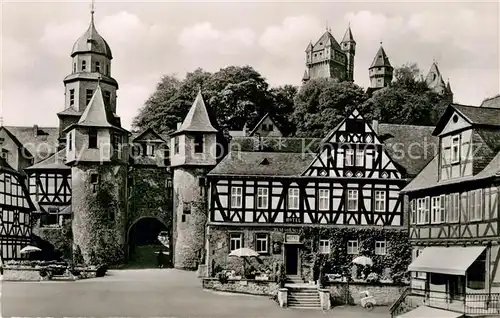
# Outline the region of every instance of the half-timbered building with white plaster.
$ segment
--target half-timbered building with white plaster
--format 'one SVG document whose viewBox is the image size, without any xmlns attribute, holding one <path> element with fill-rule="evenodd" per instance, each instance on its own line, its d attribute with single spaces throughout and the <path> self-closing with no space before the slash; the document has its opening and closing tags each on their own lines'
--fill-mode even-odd
<svg viewBox="0 0 500 318">
<path fill-rule="evenodd" d="M 322 140 L 312 140 L 285 138 L 270 140 L 254 139 L 264 147 L 245 147 L 245 143 L 232 139 L 232 150 L 207 176 L 209 184 L 209 219 L 207 233 L 207 264 L 211 273 L 218 266 L 224 267 L 236 260 L 227 257 L 231 251 L 243 247 L 253 248 L 262 255 L 262 259 L 271 267 L 273 262 L 284 263 L 288 275 L 312 279 L 311 253 L 331 254 L 332 258 L 342 258 L 351 259 L 360 254 L 371 254 L 380 260 L 380 266 L 388 266 L 385 261 L 391 253 L 391 240 L 396 241 L 406 237 L 404 203 L 399 191 L 407 184 L 407 178 L 411 178 L 433 157 L 434 139 L 430 137 L 431 127 L 391 125 L 374 123 L 370 124 L 355 110 L 349 115 Z M 328 231 L 342 228 L 345 232 L 341 239 L 341 251 L 336 250 L 339 243 Z M 304 230 L 316 229 L 318 234 L 312 241 L 306 240 Z M 408 158 L 408 146 L 412 143 L 418 143 L 412 158 Z M 368 239 L 364 235 L 358 235 L 357 230 L 376 233 Z M 404 236 L 391 237 L 390 231 L 404 231 Z"/>
<path fill-rule="evenodd" d="M 409 267 L 412 274 L 411 288 L 408 293 L 421 295 L 425 304 L 431 307 L 445 308 L 459 315 L 500 315 L 500 271 L 499 220 L 500 132 L 500 109 L 496 108 L 467 106 L 452 104 L 445 112 L 434 130 L 433 134 L 439 138 L 439 153 L 404 190 L 410 201 L 410 216 L 409 235 L 413 248 L 413 261 Z M 403 308 L 406 300 L 402 297 L 397 307 Z"/>
<path fill-rule="evenodd" d="M 31 243 L 31 216 L 35 208 L 28 194 L 24 181 L 24 176 L 9 166 L 4 158 L 0 158 L 0 260 L 3 261 L 21 259 L 22 257 L 20 253 L 21 249 Z"/>
</svg>

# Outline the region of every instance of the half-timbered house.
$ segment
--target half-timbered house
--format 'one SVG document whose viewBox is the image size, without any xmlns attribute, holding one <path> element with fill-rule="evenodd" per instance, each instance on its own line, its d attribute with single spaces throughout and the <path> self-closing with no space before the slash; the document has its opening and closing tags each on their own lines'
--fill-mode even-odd
<svg viewBox="0 0 500 318">
<path fill-rule="evenodd" d="M 31 213 L 35 208 L 28 194 L 24 181 L 24 177 L 22 174 L 10 167 L 4 158 L 0 158 L 0 257 L 2 261 L 21 259 L 20 249 L 30 244 L 31 238 Z"/>
<path fill-rule="evenodd" d="M 380 259 L 389 257 L 397 241 L 406 238 L 404 208 L 405 204 L 400 194 L 401 190 L 426 162 L 423 153 L 429 150 L 427 162 L 433 157 L 432 149 L 422 148 L 410 159 L 403 155 L 395 156 L 397 148 L 404 153 L 408 144 L 426 139 L 431 147 L 435 140 L 429 137 L 433 127 L 406 126 L 369 123 L 355 110 L 349 115 L 322 140 L 277 139 L 273 152 L 272 140 L 254 139 L 258 143 L 264 143 L 266 151 L 253 151 L 262 148 L 241 143 L 222 160 L 207 176 L 210 188 L 209 209 L 209 220 L 207 232 L 207 264 L 212 274 L 216 266 L 224 266 L 234 261 L 226 256 L 232 251 L 241 247 L 251 247 L 261 254 L 266 263 L 271 266 L 273 262 L 285 263 L 287 275 L 312 278 L 310 253 L 330 254 L 334 258 L 350 259 L 360 253 L 375 255 Z M 360 232 L 374 234 L 366 236 Z"/>
<path fill-rule="evenodd" d="M 467 106 L 452 104 L 445 112 L 439 121 L 433 133 L 439 140 L 439 153 L 404 190 L 410 201 L 410 214 L 409 237 L 413 247 L 413 261 L 409 267 L 412 279 L 410 293 L 420 294 L 425 304 L 431 307 L 443 307 L 460 315 L 500 314 L 500 268 L 499 224 L 500 146 L 500 109 L 496 108 Z M 406 297 L 402 297 L 395 309 L 404 307 Z"/>
</svg>

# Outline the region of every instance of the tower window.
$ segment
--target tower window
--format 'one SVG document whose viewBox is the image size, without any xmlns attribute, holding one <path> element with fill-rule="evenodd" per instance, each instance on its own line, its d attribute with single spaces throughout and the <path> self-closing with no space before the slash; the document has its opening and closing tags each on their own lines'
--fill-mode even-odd
<svg viewBox="0 0 500 318">
<path fill-rule="evenodd" d="M 90 104 L 89 103 L 92 98 L 93 94 L 93 90 L 91 89 L 87 89 L 86 92 L 86 105 Z"/>
<path fill-rule="evenodd" d="M 175 136 L 174 141 L 174 154 L 178 154 L 179 152 L 179 137 L 177 136 Z"/>
<path fill-rule="evenodd" d="M 203 151 L 203 135 L 201 134 L 196 134 L 194 138 L 194 149 L 195 153 L 202 153 Z"/>
<path fill-rule="evenodd" d="M 69 100 L 69 105 L 72 106 L 74 105 L 74 89 L 70 89 L 69 92 L 70 93 Z"/>
<path fill-rule="evenodd" d="M 97 60 L 95 66 L 96 72 L 100 72 L 100 62 L 98 61 Z"/>
<path fill-rule="evenodd" d="M 73 73 L 77 72 L 76 71 L 76 63 L 77 62 L 73 63 Z"/>
<path fill-rule="evenodd" d="M 82 71 L 85 71 L 86 69 L 86 62 L 84 59 L 82 62 Z"/>
<path fill-rule="evenodd" d="M 72 148 L 72 137 L 73 133 L 71 132 L 69 132 L 67 136 L 68 136 L 68 150 L 70 150 L 71 152 Z"/>
<path fill-rule="evenodd" d="M 109 75 L 109 65 L 106 65 L 106 75 Z"/>
<path fill-rule="evenodd" d="M 90 181 L 93 193 L 95 193 L 97 189 L 97 185 L 99 180 L 98 179 L 98 174 L 96 172 L 92 172 L 90 175 Z"/>
<path fill-rule="evenodd" d="M 110 104 L 111 97 L 111 93 L 108 91 L 104 91 L 104 101 L 106 106 L 109 106 Z"/>
<path fill-rule="evenodd" d="M 90 128 L 88 132 L 89 138 L 88 144 L 88 148 L 97 148 L 97 129 L 93 128 Z"/>
</svg>

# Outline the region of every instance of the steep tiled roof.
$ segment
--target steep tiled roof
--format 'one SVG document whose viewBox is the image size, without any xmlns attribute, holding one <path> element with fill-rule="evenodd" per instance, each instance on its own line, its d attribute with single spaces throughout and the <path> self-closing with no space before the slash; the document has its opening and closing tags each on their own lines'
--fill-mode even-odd
<svg viewBox="0 0 500 318">
<path fill-rule="evenodd" d="M 305 170 L 314 158 L 311 154 L 291 153 L 263 152 L 230 152 L 208 175 L 230 175 L 253 176 L 257 175 L 268 176 L 298 176 Z"/>
<path fill-rule="evenodd" d="M 117 128 L 115 123 L 116 119 L 114 115 L 108 107 L 106 107 L 100 85 L 98 85 L 96 90 L 90 101 L 78 122 L 78 126 L 102 127 L 106 127 L 108 128 L 112 127 Z"/>
<path fill-rule="evenodd" d="M 383 143 L 388 154 L 396 163 L 405 169 L 408 176 L 414 176 L 418 174 L 437 153 L 439 142 L 438 138 L 432 135 L 434 128 L 433 126 L 395 125 L 397 124 L 378 124 L 378 135 Z"/>
<path fill-rule="evenodd" d="M 44 159 L 56 152 L 58 143 L 59 131 L 57 127 L 17 126 L 4 126 L 4 128 L 17 139 L 17 141 L 33 155 L 35 163 Z"/>
<path fill-rule="evenodd" d="M 337 50 L 341 50 L 341 48 L 339 44 L 330 32 L 327 30 L 314 45 L 313 47 L 313 51 L 323 50 L 326 46 L 330 46 L 335 49 Z"/>
<path fill-rule="evenodd" d="M 350 26 L 349 26 L 346 31 L 342 40 L 342 42 L 355 42 L 354 40 Z"/>
<path fill-rule="evenodd" d="M 259 151 L 259 150 L 267 152 L 296 153 L 307 152 L 316 153 L 319 149 L 322 140 L 318 138 L 295 138 L 273 137 L 244 137 L 234 136 L 231 140 L 230 146 L 233 151 L 241 151 L 246 152 Z"/>
<path fill-rule="evenodd" d="M 489 98 L 485 99 L 481 104 L 480 107 L 499 108 L 500 108 L 500 95 L 496 95 L 496 96 Z"/>
<path fill-rule="evenodd" d="M 179 129 L 175 132 L 178 133 L 187 131 L 192 132 L 218 132 L 211 123 L 207 109 L 200 91 L 199 91 L 195 100 Z"/>
<path fill-rule="evenodd" d="M 17 176 L 21 176 L 20 172 L 17 171 L 10 166 L 4 158 L 0 157 L 0 172 L 2 173 L 6 173 L 11 174 Z"/>
<path fill-rule="evenodd" d="M 451 105 L 465 116 L 472 124 L 487 125 L 496 126 L 500 126 L 500 109 L 494 108 L 481 107 L 460 105 L 456 104 Z"/>
<path fill-rule="evenodd" d="M 71 170 L 70 166 L 65 165 L 66 155 L 66 149 L 63 149 L 58 152 L 47 158 L 37 163 L 32 166 L 26 168 L 26 170 Z"/>
<path fill-rule="evenodd" d="M 148 133 L 152 134 L 154 137 L 155 135 L 155 139 L 150 140 L 156 142 L 166 142 L 170 139 L 169 138 L 165 139 L 164 136 L 163 136 L 159 134 L 154 130 L 150 128 L 149 128 L 147 129 L 146 129 L 141 132 L 133 133 L 132 136 L 131 140 L 134 141 L 140 141 L 142 136 L 146 135 Z"/>
<path fill-rule="evenodd" d="M 370 68 L 377 67 L 392 67 L 389 61 L 389 59 L 382 46 L 380 46 L 380 47 L 370 67 Z"/>
</svg>

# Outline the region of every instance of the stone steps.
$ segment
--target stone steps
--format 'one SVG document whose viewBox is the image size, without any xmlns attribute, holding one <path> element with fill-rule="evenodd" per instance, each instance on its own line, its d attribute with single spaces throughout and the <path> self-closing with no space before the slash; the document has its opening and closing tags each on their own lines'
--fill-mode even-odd
<svg viewBox="0 0 500 318">
<path fill-rule="evenodd" d="M 318 290 L 314 287 L 315 288 L 288 288 L 288 292 L 287 301 L 289 307 L 298 308 L 310 308 L 321 309 L 320 299 Z"/>
</svg>

